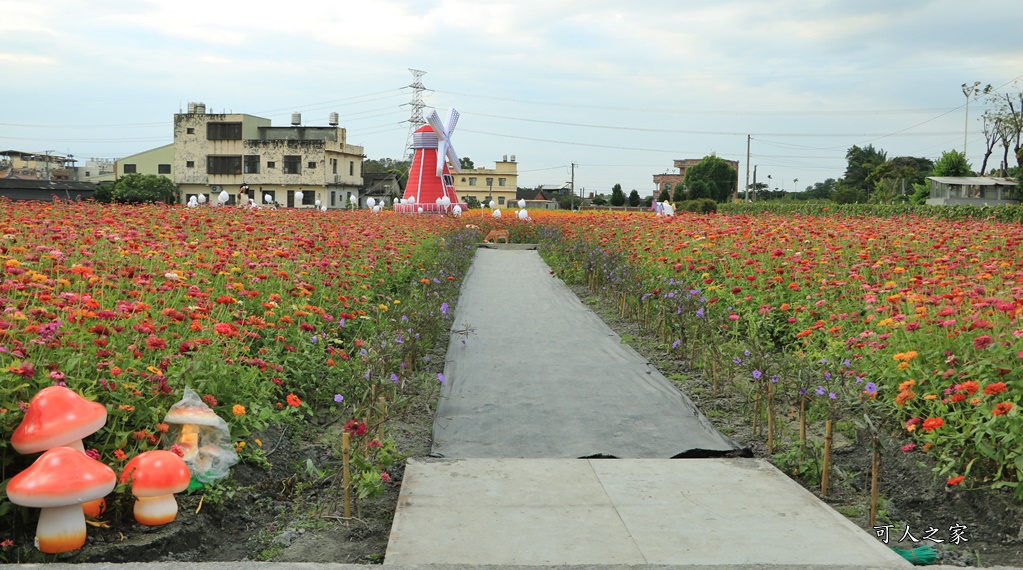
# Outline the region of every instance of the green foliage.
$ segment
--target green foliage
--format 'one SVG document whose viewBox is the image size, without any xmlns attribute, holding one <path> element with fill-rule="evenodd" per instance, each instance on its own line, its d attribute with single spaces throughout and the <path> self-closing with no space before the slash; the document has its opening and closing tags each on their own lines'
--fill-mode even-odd
<svg viewBox="0 0 1023 570">
<path fill-rule="evenodd" d="M 679 202 L 683 201 L 687 199 L 687 195 L 685 185 L 681 183 L 675 185 L 671 198 L 671 202 Z"/>
<path fill-rule="evenodd" d="M 630 193 L 628 199 L 629 206 L 633 207 L 637 207 L 640 205 L 641 199 L 637 190 L 633 189 Z"/>
<path fill-rule="evenodd" d="M 135 173 L 126 175 L 117 181 L 111 193 L 113 200 L 122 203 L 156 203 L 160 202 L 169 204 L 177 201 L 177 186 L 169 179 L 163 176 L 139 174 Z"/>
<path fill-rule="evenodd" d="M 948 177 L 967 176 L 972 176 L 972 167 L 963 153 L 955 150 L 942 152 L 942 155 L 934 165 L 931 175 Z"/>
<path fill-rule="evenodd" d="M 476 209 L 480 208 L 480 203 L 478 199 L 474 196 L 468 196 L 464 198 L 464 201 L 470 210 Z"/>
<path fill-rule="evenodd" d="M 861 203 L 866 201 L 866 193 L 858 188 L 840 183 L 833 194 L 833 200 L 838 204 L 848 204 Z"/>
<path fill-rule="evenodd" d="M 916 205 L 923 205 L 930 196 L 930 190 L 928 181 L 923 183 L 913 185 L 914 192 L 910 197 L 909 203 Z"/>
<path fill-rule="evenodd" d="M 626 201 L 626 198 L 623 192 L 620 184 L 616 183 L 613 187 L 611 196 L 610 203 L 613 206 L 619 207 L 624 205 Z"/>
<path fill-rule="evenodd" d="M 706 198 L 700 198 L 702 199 L 688 200 L 677 202 L 675 206 L 677 211 L 700 213 L 712 213 L 717 211 L 718 203 L 712 199 Z"/>
<path fill-rule="evenodd" d="M 863 193 L 864 199 L 871 190 L 876 179 L 872 176 L 877 168 L 886 161 L 886 153 L 880 149 L 876 149 L 871 145 L 861 148 L 855 145 L 847 151 L 847 168 L 842 183 L 846 186 L 858 190 Z"/>
<path fill-rule="evenodd" d="M 471 169 L 475 168 L 474 163 L 471 158 L 466 156 L 464 157 L 459 157 L 459 161 L 461 169 Z"/>
<path fill-rule="evenodd" d="M 581 204 L 582 200 L 578 196 L 574 196 L 569 194 L 565 194 L 559 198 L 558 202 L 561 209 L 574 209 L 578 208 Z"/>
<path fill-rule="evenodd" d="M 608 202 L 606 198 L 603 197 L 603 195 L 598 195 L 589 201 L 593 206 L 602 206 L 607 205 Z"/>
<path fill-rule="evenodd" d="M 685 184 L 689 191 L 689 199 L 709 198 L 719 202 L 724 202 L 728 201 L 736 187 L 738 174 L 734 168 L 725 160 L 713 155 L 709 155 L 695 165 L 688 167 L 685 174 Z"/>
<path fill-rule="evenodd" d="M 717 204 L 718 212 L 726 214 L 745 215 L 766 212 L 815 216 L 887 217 L 915 216 L 951 220 L 988 219 L 1001 222 L 1023 223 L 1023 205 L 1007 205 L 989 206 L 961 205 L 949 206 L 902 204 L 848 204 L 797 202 L 752 202 L 754 203 Z"/>
<path fill-rule="evenodd" d="M 662 189 L 657 197 L 658 202 L 670 201 L 672 199 L 671 194 L 667 188 Z"/>
<path fill-rule="evenodd" d="M 113 201 L 113 196 L 114 182 L 99 182 L 96 186 L 92 196 L 97 202 L 106 203 Z"/>
</svg>

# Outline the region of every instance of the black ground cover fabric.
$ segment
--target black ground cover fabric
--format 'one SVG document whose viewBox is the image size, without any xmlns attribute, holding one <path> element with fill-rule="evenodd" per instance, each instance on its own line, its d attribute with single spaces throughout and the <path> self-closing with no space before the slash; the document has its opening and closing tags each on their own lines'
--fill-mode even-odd
<svg viewBox="0 0 1023 570">
<path fill-rule="evenodd" d="M 570 458 L 593 457 L 638 458 L 707 457 L 739 451 L 738 446 L 716 430 L 687 397 L 680 393 L 664 376 L 626 345 L 556 277 L 535 251 L 511 249 L 480 249 L 462 286 L 444 370 L 445 382 L 435 418 L 432 455 L 449 458 Z"/>
</svg>

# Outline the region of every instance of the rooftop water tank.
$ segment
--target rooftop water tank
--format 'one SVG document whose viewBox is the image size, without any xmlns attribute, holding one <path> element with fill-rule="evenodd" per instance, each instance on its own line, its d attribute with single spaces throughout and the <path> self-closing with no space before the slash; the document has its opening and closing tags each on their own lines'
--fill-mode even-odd
<svg viewBox="0 0 1023 570">
<path fill-rule="evenodd" d="M 294 126 L 300 126 L 301 124 L 301 113 L 295 112 L 294 111 L 291 115 L 291 125 Z"/>
<path fill-rule="evenodd" d="M 329 114 L 329 125 L 332 126 L 337 127 L 339 124 L 339 115 L 337 112 L 333 112 Z"/>
</svg>

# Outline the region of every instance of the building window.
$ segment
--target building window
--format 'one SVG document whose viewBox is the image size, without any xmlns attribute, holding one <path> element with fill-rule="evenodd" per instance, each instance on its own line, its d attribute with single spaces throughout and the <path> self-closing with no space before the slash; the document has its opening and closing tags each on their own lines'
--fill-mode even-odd
<svg viewBox="0 0 1023 570">
<path fill-rule="evenodd" d="M 506 178 L 499 178 L 498 180 L 498 184 L 501 188 L 502 187 L 506 186 Z"/>
<path fill-rule="evenodd" d="M 220 156 L 212 155 L 207 157 L 207 174 L 242 174 L 242 157 L 237 155 L 231 156 Z"/>
<path fill-rule="evenodd" d="M 276 192 L 273 190 L 261 190 L 260 192 L 263 196 L 263 202 L 266 204 L 272 204 L 276 203 Z M 267 198 L 268 197 L 271 199 L 267 200 Z"/>
<path fill-rule="evenodd" d="M 301 205 L 315 205 L 316 197 L 315 191 L 310 190 L 302 191 L 303 195 Z"/>
<path fill-rule="evenodd" d="M 267 168 L 270 169 L 275 169 L 276 167 L 275 162 L 273 161 L 268 161 L 267 164 Z"/>
<path fill-rule="evenodd" d="M 283 163 L 282 170 L 284 174 L 300 174 L 301 170 L 300 163 L 301 165 L 301 156 L 295 155 L 288 155 L 283 157 Z"/>
<path fill-rule="evenodd" d="M 190 161 L 186 161 L 186 167 L 189 168 L 194 168 L 195 164 L 194 161 L 188 160 Z"/>
<path fill-rule="evenodd" d="M 307 168 L 310 169 L 315 169 L 317 165 L 318 164 L 314 161 L 308 161 L 307 164 Z"/>
<path fill-rule="evenodd" d="M 259 165 L 260 159 L 259 155 L 244 155 L 244 161 L 243 170 L 245 174 L 255 174 L 259 173 Z"/>
<path fill-rule="evenodd" d="M 504 205 L 505 203 L 505 197 L 503 196 L 499 196 L 498 199 L 498 204 L 500 205 Z"/>
<path fill-rule="evenodd" d="M 469 186 L 476 186 L 477 184 L 477 178 L 475 177 L 470 177 L 469 180 Z"/>
<path fill-rule="evenodd" d="M 488 188 L 492 188 L 493 183 L 493 179 L 492 177 L 488 177 L 486 180 L 488 187 Z"/>
<path fill-rule="evenodd" d="M 137 171 L 136 164 L 125 164 L 124 167 L 124 172 L 125 174 L 136 173 Z"/>
<path fill-rule="evenodd" d="M 194 128 L 192 127 L 188 127 L 186 130 L 186 134 L 192 135 L 193 133 L 194 135 Z"/>
<path fill-rule="evenodd" d="M 335 207 L 336 205 L 336 192 L 332 190 L 330 196 L 331 194 L 330 203 L 331 207 Z M 336 163 L 335 161 L 335 165 L 336 167 Z"/>
<path fill-rule="evenodd" d="M 158 174 L 170 174 L 171 172 L 171 165 L 169 164 L 158 164 Z"/>
<path fill-rule="evenodd" d="M 332 174 L 337 174 L 337 167 L 338 163 L 337 159 L 331 159 L 330 162 L 331 162 L 332 170 Z"/>
<path fill-rule="evenodd" d="M 445 186 L 449 186 L 449 187 L 454 185 L 454 180 L 452 175 L 450 174 L 444 174 L 442 178 L 443 179 L 443 183 Z"/>
<path fill-rule="evenodd" d="M 207 140 L 242 140 L 242 123 L 238 122 L 224 123 L 218 123 L 212 122 L 207 124 Z"/>
<path fill-rule="evenodd" d="M 354 161 L 350 161 L 350 165 L 349 174 L 350 176 L 354 176 Z"/>
</svg>

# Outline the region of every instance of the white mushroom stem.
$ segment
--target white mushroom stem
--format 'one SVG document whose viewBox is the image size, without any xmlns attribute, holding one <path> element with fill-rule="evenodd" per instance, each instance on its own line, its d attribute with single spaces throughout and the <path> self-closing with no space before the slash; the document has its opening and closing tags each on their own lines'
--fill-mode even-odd
<svg viewBox="0 0 1023 570">
<path fill-rule="evenodd" d="M 82 547 L 86 540 L 86 525 L 81 504 L 76 502 L 70 505 L 57 507 L 42 508 L 40 514 L 37 527 L 36 538 L 37 548 L 44 553 L 55 553 L 68 552 Z"/>
<path fill-rule="evenodd" d="M 134 507 L 134 514 L 137 521 L 141 524 L 149 526 L 157 526 L 171 522 L 176 518 L 178 507 L 175 498 L 173 494 L 168 494 L 152 497 L 138 497 Z"/>
</svg>

